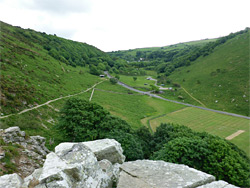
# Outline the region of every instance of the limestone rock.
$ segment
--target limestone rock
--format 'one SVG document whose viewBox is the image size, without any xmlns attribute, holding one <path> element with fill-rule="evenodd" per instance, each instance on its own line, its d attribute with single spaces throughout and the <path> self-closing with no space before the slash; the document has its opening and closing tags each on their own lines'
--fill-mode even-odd
<svg viewBox="0 0 250 188">
<path fill-rule="evenodd" d="M 15 151 L 19 153 L 19 157 L 13 158 L 11 162 L 15 163 L 18 171 L 18 174 L 23 177 L 29 176 L 35 169 L 40 167 L 43 163 L 47 154 L 50 152 L 45 146 L 45 138 L 40 136 L 29 136 L 31 137 L 26 136 L 25 132 L 21 131 L 19 127 L 10 127 L 4 130 L 0 130 L 0 138 L 3 139 L 4 143 L 7 145 L 11 143 L 16 144 L 21 146 L 23 147 L 17 147 Z M 5 158 L 5 152 L 4 147 L 0 146 L 0 158 Z M 8 170 L 6 169 L 5 173 Z"/>
<path fill-rule="evenodd" d="M 125 160 L 125 156 L 123 155 L 123 151 L 121 146 L 120 143 L 113 139 L 100 139 L 102 140 L 98 140 L 86 142 L 82 142 L 82 144 L 83 144 L 89 148 L 95 155 L 98 161 L 105 159 L 109 160 L 112 164 L 118 163 L 122 164 Z M 56 154 L 61 155 L 61 152 L 70 148 L 77 143 L 62 143 L 57 146 L 56 145 L 55 152 Z"/>
<path fill-rule="evenodd" d="M 235 186 L 228 183 L 224 181 L 220 180 L 221 181 L 215 181 L 211 183 L 197 187 L 200 188 L 239 188 Z"/>
<path fill-rule="evenodd" d="M 24 182 L 21 187 L 22 188 L 27 188 L 32 186 L 32 184 L 34 188 L 34 186 L 39 184 L 39 180 L 38 180 L 42 172 L 42 168 L 38 168 L 40 169 L 35 169 L 33 173 L 25 178 L 24 177 Z"/>
<path fill-rule="evenodd" d="M 111 162 L 106 159 L 104 159 L 98 162 L 100 167 L 101 167 L 101 168 L 110 178 L 113 182 L 115 184 L 117 183 L 120 172 L 120 166 L 122 166 L 118 163 L 117 163 L 113 165 L 112 164 Z"/>
<path fill-rule="evenodd" d="M 20 128 L 16 126 L 17 127 L 10 127 L 4 130 L 5 133 L 20 132 Z"/>
<path fill-rule="evenodd" d="M 56 149 L 56 153 L 52 153 L 48 154 L 46 160 L 44 164 L 43 171 L 39 178 L 40 184 L 39 186 L 54 187 L 74 187 L 78 188 L 83 187 L 89 188 L 96 187 L 96 188 L 101 187 L 112 187 L 112 181 L 110 177 L 101 169 L 95 156 L 91 150 L 82 143 L 76 143 L 74 144 L 63 144 Z"/>
<path fill-rule="evenodd" d="M 103 140 L 98 140 L 86 142 L 84 142 L 82 143 L 91 149 L 91 150 L 96 156 L 99 162 L 100 161 L 104 159 L 110 160 L 109 161 L 113 164 L 118 163 L 122 164 L 125 160 L 125 156 L 123 155 L 123 151 L 121 146 L 120 143 L 113 139 L 101 139 Z"/>
<path fill-rule="evenodd" d="M 20 188 L 23 182 L 22 178 L 17 174 L 15 173 L 13 174 L 0 176 L 0 187 L 3 188 Z"/>
<path fill-rule="evenodd" d="M 191 188 L 206 184 L 211 182 L 215 180 L 214 176 L 207 174 L 184 165 L 180 165 L 161 161 L 139 160 L 131 162 L 126 162 L 121 165 L 121 171 L 119 180 L 117 188 L 128 188 L 132 187 L 143 188 L 149 188 L 153 187 L 162 188 L 185 187 Z"/>
<path fill-rule="evenodd" d="M 223 181 L 215 181 L 214 176 L 207 174 L 184 165 L 170 163 L 162 161 L 139 160 L 131 162 L 123 162 L 125 158 L 122 153 L 122 149 L 119 143 L 112 139 L 104 139 L 90 142 L 72 143 L 62 143 L 55 148 L 55 152 L 47 154 L 46 159 L 42 168 L 34 170 L 34 172 L 23 180 L 16 174 L 0 176 L 0 188 L 28 188 L 32 187 L 39 188 L 98 188 L 110 188 L 114 187 L 123 188 L 169 188 L 191 188 L 195 187 L 204 188 L 237 188 Z M 32 150 L 32 146 L 37 145 L 36 149 L 42 148 L 45 141 L 42 137 L 36 136 L 22 142 L 28 144 L 23 153 L 32 157 L 26 159 L 22 153 L 19 162 L 22 166 L 31 162 L 31 158 L 38 158 L 39 154 Z M 20 133 L 17 128 L 13 128 L 6 131 L 0 129 L 0 136 L 8 134 L 15 138 L 20 137 Z M 1 154 L 1 145 L 0 152 Z M 23 167 L 27 168 L 28 166 Z"/>
<path fill-rule="evenodd" d="M 78 143 L 70 142 L 63 142 L 65 143 L 61 143 L 55 147 L 55 153 L 59 156 L 60 156 L 64 155 L 65 151 L 66 151 L 72 148 L 73 146 L 74 145 Z"/>
</svg>

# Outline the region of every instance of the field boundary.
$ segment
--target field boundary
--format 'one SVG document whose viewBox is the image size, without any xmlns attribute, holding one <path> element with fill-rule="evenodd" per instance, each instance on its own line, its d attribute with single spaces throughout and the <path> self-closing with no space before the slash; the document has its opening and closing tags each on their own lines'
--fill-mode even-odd
<svg viewBox="0 0 250 188">
<path fill-rule="evenodd" d="M 151 121 L 158 118 L 166 116 L 166 115 L 181 111 L 188 108 L 189 107 L 184 107 L 182 108 L 172 112 L 163 114 L 156 116 L 153 117 L 147 120 L 147 124 L 150 128 L 152 131 L 153 133 L 153 130 L 151 126 L 150 121 Z"/>
</svg>

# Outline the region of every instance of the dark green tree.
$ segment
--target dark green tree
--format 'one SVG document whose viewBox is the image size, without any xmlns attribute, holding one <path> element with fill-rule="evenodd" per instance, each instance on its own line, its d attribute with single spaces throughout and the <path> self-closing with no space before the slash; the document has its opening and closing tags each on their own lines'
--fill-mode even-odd
<svg viewBox="0 0 250 188">
<path fill-rule="evenodd" d="M 118 81 L 120 78 L 120 76 L 119 75 L 115 75 L 115 77 Z"/>
<path fill-rule="evenodd" d="M 158 89 L 160 88 L 154 85 L 150 85 L 151 89 L 153 93 L 159 93 L 160 90 Z"/>
<path fill-rule="evenodd" d="M 100 75 L 101 72 L 98 70 L 96 66 L 92 65 L 90 67 L 90 74 L 96 75 Z"/>
<path fill-rule="evenodd" d="M 88 101 L 77 98 L 70 98 L 66 103 L 60 112 L 60 117 L 59 122 L 56 126 L 59 130 L 63 132 L 67 141 L 76 141 L 93 140 L 98 138 L 98 131 L 97 127 L 102 123 L 105 118 L 109 113 L 107 111 L 97 104 L 88 102 Z"/>
<path fill-rule="evenodd" d="M 115 84 L 119 81 L 115 78 L 110 78 L 110 79 L 111 84 Z"/>
<path fill-rule="evenodd" d="M 162 160 L 175 163 L 184 164 L 202 171 L 214 175 L 218 179 L 224 180 L 232 184 L 243 187 L 250 187 L 249 177 L 250 179 L 250 169 L 249 167 L 250 161 L 244 152 L 239 149 L 233 144 L 227 141 L 216 136 L 209 135 L 208 133 L 199 133 L 195 132 L 188 128 L 183 126 L 176 126 L 168 124 L 162 124 L 155 132 L 152 147 L 154 147 L 156 151 L 151 158 L 155 160 Z"/>
<path fill-rule="evenodd" d="M 144 155 L 144 158 L 147 159 L 150 157 L 153 151 L 152 150 L 151 143 L 153 139 L 153 135 L 152 135 L 147 127 L 143 126 L 136 130 L 136 132 L 135 132 L 137 136 L 138 137 L 141 144 Z"/>
</svg>

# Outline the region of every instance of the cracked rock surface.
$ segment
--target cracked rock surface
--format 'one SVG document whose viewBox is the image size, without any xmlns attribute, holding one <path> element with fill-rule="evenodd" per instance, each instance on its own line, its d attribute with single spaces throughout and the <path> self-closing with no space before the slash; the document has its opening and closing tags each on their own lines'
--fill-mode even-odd
<svg viewBox="0 0 250 188">
<path fill-rule="evenodd" d="M 117 188 L 128 188 L 132 187 L 143 188 L 160 188 L 187 187 L 191 188 L 206 184 L 211 182 L 215 180 L 215 177 L 211 175 L 205 173 L 194 169 L 184 165 L 175 164 L 162 161 L 138 160 L 139 161 L 126 162 L 121 165 L 121 171 L 119 180 Z"/>
</svg>

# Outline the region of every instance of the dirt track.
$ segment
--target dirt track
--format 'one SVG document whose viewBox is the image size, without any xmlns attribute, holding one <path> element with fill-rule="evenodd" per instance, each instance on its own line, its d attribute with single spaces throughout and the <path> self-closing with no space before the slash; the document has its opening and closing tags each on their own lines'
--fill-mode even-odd
<svg viewBox="0 0 250 188">
<path fill-rule="evenodd" d="M 95 84 L 91 87 L 86 90 L 79 93 L 66 96 L 57 98 L 52 100 L 50 100 L 45 103 L 35 106 L 31 108 L 26 109 L 16 114 L 10 114 L 5 116 L 1 116 L 0 119 L 3 119 L 9 117 L 13 115 L 19 115 L 24 113 L 38 108 L 42 106 L 50 104 L 51 102 L 55 102 L 56 101 L 64 98 L 68 98 L 74 96 L 84 93 L 90 90 L 95 87 L 97 87 L 95 86 L 103 82 L 104 81 L 106 80 L 104 80 Z"/>
</svg>

